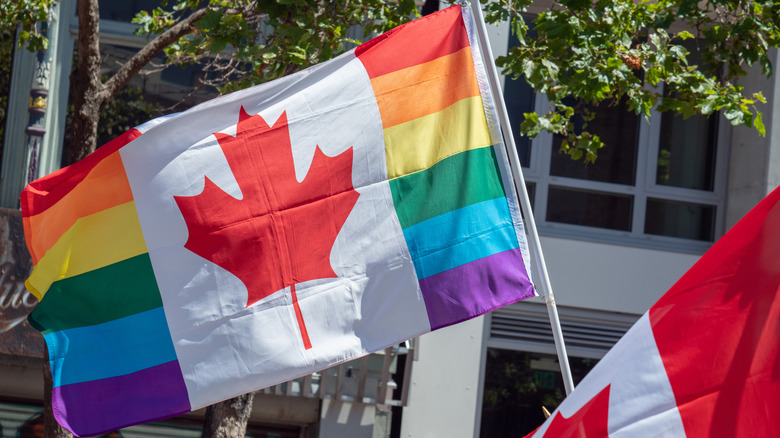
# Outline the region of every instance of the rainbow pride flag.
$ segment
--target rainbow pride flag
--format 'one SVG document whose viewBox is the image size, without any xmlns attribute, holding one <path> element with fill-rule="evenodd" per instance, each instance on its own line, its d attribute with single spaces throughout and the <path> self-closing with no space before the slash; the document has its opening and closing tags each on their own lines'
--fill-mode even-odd
<svg viewBox="0 0 780 438">
<path fill-rule="evenodd" d="M 513 279 L 518 266 L 524 266 L 523 256 L 515 226 L 522 223 L 519 215 L 511 216 L 510 205 L 517 206 L 512 192 L 508 201 L 504 184 L 512 191 L 513 185 L 508 179 L 502 181 L 496 154 L 505 154 L 495 123 L 497 119 L 489 95 L 481 64 L 476 65 L 468 30 L 457 6 L 437 14 L 420 18 L 414 25 L 399 27 L 357 48 L 356 54 L 366 68 L 377 102 L 382 120 L 388 177 L 395 207 L 425 300 L 432 329 L 447 326 L 504 305 L 520 285 L 512 282 L 492 288 L 491 279 Z M 505 177 L 508 177 L 508 166 L 504 165 Z"/>
<path fill-rule="evenodd" d="M 468 9 L 455 6 L 397 28 L 337 58 L 282 79 L 215 99 L 173 116 L 156 119 L 121 136 L 82 161 L 28 185 L 21 195 L 26 240 L 35 265 L 26 287 L 41 301 L 29 320 L 46 339 L 54 379 L 53 408 L 58 422 L 78 435 L 93 435 L 135 424 L 177 415 L 250 391 L 305 375 L 534 295 L 519 207 Z"/>
</svg>

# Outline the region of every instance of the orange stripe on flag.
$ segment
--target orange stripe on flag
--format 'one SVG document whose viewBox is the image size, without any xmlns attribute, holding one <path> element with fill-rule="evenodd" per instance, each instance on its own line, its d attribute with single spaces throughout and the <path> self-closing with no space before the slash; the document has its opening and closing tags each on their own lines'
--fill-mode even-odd
<svg viewBox="0 0 780 438">
<path fill-rule="evenodd" d="M 28 247 L 31 251 L 33 262 L 37 264 L 43 256 L 57 241 L 78 219 L 133 200 L 132 194 L 119 153 L 118 150 L 102 160 L 94 166 L 78 185 L 74 186 L 71 191 L 62 197 L 59 202 L 36 215 L 23 218 L 25 231 Z M 30 240 L 30 229 L 35 229 L 35 240 Z"/>
<path fill-rule="evenodd" d="M 452 54 L 422 64 L 410 67 L 375 78 L 371 81 L 377 100 L 384 128 L 388 128 L 414 119 L 440 111 L 462 99 L 480 95 L 470 48 L 466 47 Z"/>
</svg>

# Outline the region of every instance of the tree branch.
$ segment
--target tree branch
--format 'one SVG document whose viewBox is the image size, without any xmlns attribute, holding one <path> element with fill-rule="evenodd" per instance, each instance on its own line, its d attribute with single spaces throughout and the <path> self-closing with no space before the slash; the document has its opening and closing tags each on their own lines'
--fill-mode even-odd
<svg viewBox="0 0 780 438">
<path fill-rule="evenodd" d="M 192 14 L 155 38 L 140 50 L 121 67 L 105 84 L 102 93 L 105 100 L 107 100 L 126 84 L 128 80 L 168 46 L 173 43 L 181 37 L 192 32 L 192 25 L 203 17 L 207 12 L 208 8 L 203 8 L 193 12 Z"/>
</svg>

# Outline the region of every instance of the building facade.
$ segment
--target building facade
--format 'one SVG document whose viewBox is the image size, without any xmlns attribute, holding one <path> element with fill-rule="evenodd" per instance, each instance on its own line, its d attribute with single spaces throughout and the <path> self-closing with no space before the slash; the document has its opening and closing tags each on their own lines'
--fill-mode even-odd
<svg viewBox="0 0 780 438">
<path fill-rule="evenodd" d="M 593 128 L 609 145 L 594 165 L 584 166 L 556 153 L 560 140 L 551 135 L 516 139 L 560 316 L 575 381 L 580 379 L 632 325 L 722 234 L 780 182 L 780 76 L 767 79 L 753 71 L 741 81 L 748 92 L 762 90 L 769 103 L 761 107 L 768 132 L 764 138 L 751 129 L 731 126 L 721 117 L 683 119 L 654 113 L 649 122 L 620 108 L 598 109 L 600 123 Z M 431 333 L 382 352 L 258 392 L 248 437 L 466 437 L 523 436 L 543 421 L 541 407 L 553 408 L 565 395 L 543 300 L 532 298 L 467 322 Z M 39 335 L 23 319 L 36 303 L 23 286 L 31 265 L 25 248 L 18 205 L 19 194 L 24 185 L 31 106 L 44 110 L 36 178 L 60 168 L 76 23 L 75 0 L 63 0 L 57 6 L 46 68 L 35 55 L 18 49 L 13 58 L 4 133 L 0 181 L 0 337 L 0 437 L 33 436 L 40 432 L 43 344 Z M 149 115 L 187 97 L 193 102 L 210 99 L 214 92 L 196 88 L 198 69 L 147 71 L 130 82 L 130 96 L 144 95 Z M 157 2 L 140 0 L 133 2 L 101 2 L 101 52 L 106 72 L 146 42 L 132 35 L 130 20 L 135 10 L 152 8 Z M 122 436 L 199 436 L 203 412 L 118 432 Z M 523 112 L 545 110 L 547 102 L 521 82 L 505 78 L 502 84 L 511 119 L 518 122 Z M 507 23 L 488 28 L 494 54 L 504 54 L 513 43 Z M 45 74 L 46 98 L 34 106 L 31 91 Z M 780 59 L 774 51 L 775 66 Z"/>
</svg>

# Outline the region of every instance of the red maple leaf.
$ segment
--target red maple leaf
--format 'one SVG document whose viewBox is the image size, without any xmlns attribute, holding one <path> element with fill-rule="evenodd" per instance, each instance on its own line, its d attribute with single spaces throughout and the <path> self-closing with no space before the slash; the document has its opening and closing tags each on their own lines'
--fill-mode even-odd
<svg viewBox="0 0 780 438">
<path fill-rule="evenodd" d="M 560 438 L 601 438 L 608 437 L 608 418 L 610 385 L 608 385 L 570 417 L 565 419 L 559 410 L 556 414 L 545 433 L 545 436 Z"/>
<path fill-rule="evenodd" d="M 222 190 L 206 177 L 203 192 L 194 196 L 174 196 L 190 232 L 185 248 L 233 273 L 244 283 L 248 291 L 247 306 L 289 286 L 304 345 L 311 348 L 293 285 L 309 280 L 337 277 L 330 264 L 330 255 L 335 239 L 359 197 L 352 184 L 352 148 L 334 157 L 327 157 L 317 146 L 309 171 L 301 183 L 296 178 L 286 112 L 270 127 L 260 115 L 249 116 L 242 106 L 235 136 L 219 133 L 215 135 L 241 191 L 241 199 L 236 198 Z"/>
</svg>

